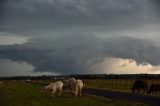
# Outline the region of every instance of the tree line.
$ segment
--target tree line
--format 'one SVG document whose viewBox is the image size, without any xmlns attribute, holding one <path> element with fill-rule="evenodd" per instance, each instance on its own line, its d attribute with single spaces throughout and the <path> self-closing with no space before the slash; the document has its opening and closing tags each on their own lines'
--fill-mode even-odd
<svg viewBox="0 0 160 106">
<path fill-rule="evenodd" d="M 144 80 L 142 79 L 146 80 L 144 79 L 148 80 L 153 79 L 157 80 L 155 79 L 160 79 L 160 74 L 73 74 L 71 75 L 58 75 L 54 76 L 50 75 L 34 76 L 20 76 L 4 77 L 0 77 L 0 80 L 29 80 L 27 79 L 34 80 L 47 80 L 62 79 L 66 79 L 72 77 L 76 78 L 77 79 L 140 79 Z"/>
</svg>

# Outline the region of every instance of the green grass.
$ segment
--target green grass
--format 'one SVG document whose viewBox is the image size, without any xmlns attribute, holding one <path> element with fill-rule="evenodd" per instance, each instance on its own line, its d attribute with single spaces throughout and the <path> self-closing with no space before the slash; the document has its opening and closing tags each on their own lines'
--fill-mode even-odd
<svg viewBox="0 0 160 106">
<path fill-rule="evenodd" d="M 0 86 L 0 106 L 98 106 L 96 105 L 103 106 L 147 106 L 147 105 L 129 101 L 117 101 L 100 97 L 85 95 L 84 95 L 80 97 L 73 97 L 72 95 L 64 93 L 61 97 L 52 97 L 48 94 L 42 93 L 41 90 L 41 85 L 28 83 L 22 82 L 6 82 L 1 85 Z"/>
</svg>

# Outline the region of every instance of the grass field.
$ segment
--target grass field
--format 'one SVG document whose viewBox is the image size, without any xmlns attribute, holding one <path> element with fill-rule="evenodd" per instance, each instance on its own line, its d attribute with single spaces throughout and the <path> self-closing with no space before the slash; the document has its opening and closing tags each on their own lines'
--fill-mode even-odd
<svg viewBox="0 0 160 106">
<path fill-rule="evenodd" d="M 64 93 L 61 97 L 52 97 L 48 94 L 42 93 L 41 90 L 41 86 L 42 85 L 29 83 L 17 81 L 15 82 L 6 82 L 0 85 L 0 106 L 98 106 L 96 105 L 105 106 L 147 106 L 147 105 L 129 101 L 117 101 L 100 97 L 92 96 L 88 95 L 84 95 L 80 97 L 73 97 L 72 95 Z"/>
<path fill-rule="evenodd" d="M 102 79 L 95 79 L 97 80 L 92 79 L 88 80 L 90 79 L 86 80 L 85 81 L 87 85 L 87 87 L 92 88 L 97 88 L 106 89 L 118 91 L 127 92 L 132 92 L 131 89 L 132 85 L 133 85 L 135 80 L 127 79 L 106 79 L 108 80 Z M 147 80 L 148 82 L 148 86 L 152 85 L 153 84 L 159 83 L 160 85 L 160 80 Z M 157 96 L 160 96 L 160 92 L 159 91 Z"/>
</svg>

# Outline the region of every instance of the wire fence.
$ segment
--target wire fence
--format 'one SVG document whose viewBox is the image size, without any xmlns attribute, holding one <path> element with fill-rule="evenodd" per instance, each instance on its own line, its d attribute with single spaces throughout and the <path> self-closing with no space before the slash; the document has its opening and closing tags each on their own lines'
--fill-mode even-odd
<svg viewBox="0 0 160 106">
<path fill-rule="evenodd" d="M 126 79 L 98 79 L 94 80 L 90 79 L 92 80 L 85 80 L 87 87 L 95 88 L 106 89 L 120 91 L 128 92 L 132 92 L 131 89 L 131 88 L 133 85 L 135 81 L 136 80 Z M 148 87 L 149 87 L 153 84 L 160 84 L 160 80 L 146 80 L 148 83 Z"/>
</svg>

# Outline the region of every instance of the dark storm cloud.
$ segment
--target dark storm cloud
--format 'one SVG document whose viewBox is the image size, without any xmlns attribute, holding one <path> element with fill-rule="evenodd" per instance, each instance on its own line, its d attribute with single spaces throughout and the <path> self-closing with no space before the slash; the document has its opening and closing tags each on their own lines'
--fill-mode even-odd
<svg viewBox="0 0 160 106">
<path fill-rule="evenodd" d="M 158 58 L 160 55 L 160 47 L 154 45 L 155 38 L 149 37 L 147 38 L 153 41 L 153 42 L 143 39 L 136 38 L 139 34 L 144 34 L 142 38 L 146 38 L 145 37 L 146 32 L 153 32 L 159 33 L 159 0 L 2 0 L 0 3 L 0 30 L 2 36 L 8 36 L 3 33 L 10 33 L 7 35 L 23 36 L 30 36 L 30 42 L 24 44 L 18 45 L 10 45 L 8 46 L 0 45 L 0 58 L 9 59 L 15 61 L 24 61 L 29 63 L 35 66 L 35 71 L 45 71 L 52 70 L 59 73 L 84 73 L 88 70 L 95 64 L 103 62 L 104 58 L 108 57 L 127 58 L 136 60 L 136 62 L 140 64 L 149 63 L 153 65 L 160 65 Z M 130 35 L 124 35 L 129 37 L 123 37 L 123 31 Z M 122 32 L 122 33 L 116 33 L 114 36 L 114 32 Z M 151 26 L 147 29 L 145 29 L 146 26 Z M 99 34 L 104 34 L 104 38 Z M 142 29 L 139 31 L 140 27 Z M 141 32 L 136 35 L 136 33 Z M 110 32 L 113 32 L 111 35 Z"/>
<path fill-rule="evenodd" d="M 157 18 L 160 19 L 160 11 L 159 13 L 160 7 L 160 1 L 158 0 L 153 0 L 152 3 L 153 1 L 153 6 L 157 9 L 155 10 Z M 156 12 L 156 10 L 157 10 L 157 11 Z"/>
<path fill-rule="evenodd" d="M 1 12 L 1 15 L 4 10 L 2 9 L 4 9 L 6 4 L 7 4 L 7 1 L 5 0 L 1 0 L 0 3 L 0 14 Z"/>
<path fill-rule="evenodd" d="M 67 36 L 65 37 L 57 37 L 54 42 L 52 40 L 44 39 L 40 39 L 35 42 L 30 43 L 22 45 L 4 46 L 0 46 L 0 52 L 1 58 L 12 59 L 10 60 L 17 61 L 24 61 L 29 63 L 35 66 L 35 71 L 46 71 L 51 70 L 54 72 L 63 73 L 61 74 L 72 73 L 87 73 L 93 65 L 103 62 L 104 57 L 115 57 L 119 58 L 132 59 L 136 60 L 139 64 L 149 63 L 153 65 L 160 65 L 159 59 L 156 57 L 160 57 L 160 48 L 154 45 L 154 43 L 148 41 L 143 39 L 138 39 L 130 37 L 120 37 L 104 39 L 99 38 L 92 36 Z M 48 46 L 46 45 L 52 45 L 52 47 Z M 32 45 L 34 46 L 29 46 Z"/>
<path fill-rule="evenodd" d="M 158 0 L 151 0 L 151 2 L 152 2 L 156 5 L 158 6 L 156 7 L 160 7 L 160 1 Z"/>
<path fill-rule="evenodd" d="M 4 20 L 1 24 L 1 30 L 7 29 L 10 30 L 20 30 L 24 31 L 28 29 L 60 29 L 68 27 L 76 27 L 85 26 L 91 27 L 100 25 L 105 27 L 109 29 L 110 30 L 122 28 L 121 24 L 123 24 L 123 27 L 126 28 L 139 25 L 145 23 L 144 16 L 143 17 L 144 10 L 149 11 L 145 9 L 145 4 L 149 4 L 149 0 L 66 0 L 13 0 L 6 0 L 6 3 L 3 3 L 4 12 L 5 14 L 1 20 Z M 149 17 L 146 21 L 153 21 L 153 19 Z M 152 15 L 151 12 L 149 14 L 147 13 L 148 16 Z"/>
<path fill-rule="evenodd" d="M 0 0 L 0 24 L 5 14 L 5 7 L 7 3 L 7 1 L 5 0 Z"/>
<path fill-rule="evenodd" d="M 160 7 L 160 1 L 158 0 L 150 0 L 151 4 L 152 4 L 152 8 L 154 8 L 154 11 L 157 18 L 160 18 L 160 11 L 159 13 Z"/>
</svg>

